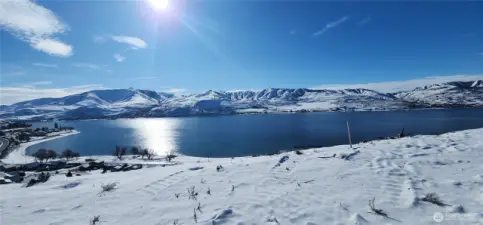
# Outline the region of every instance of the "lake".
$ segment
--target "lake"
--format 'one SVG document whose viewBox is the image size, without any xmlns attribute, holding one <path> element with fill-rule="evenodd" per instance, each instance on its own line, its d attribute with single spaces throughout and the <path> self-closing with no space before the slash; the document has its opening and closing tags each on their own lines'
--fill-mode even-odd
<svg viewBox="0 0 483 225">
<path fill-rule="evenodd" d="M 176 151 L 182 154 L 201 157 L 233 157 L 273 153 L 279 150 L 288 150 L 297 147 L 330 146 L 348 144 L 346 121 L 350 122 L 353 143 L 396 135 L 404 128 L 406 132 L 413 134 L 430 134 L 440 132 L 446 132 L 483 127 L 483 109 L 436 109 L 434 110 L 396 111 L 386 112 L 351 112 L 341 113 L 337 112 L 319 113 L 284 114 L 266 114 L 176 118 L 150 118 L 107 120 L 95 120 L 59 122 L 62 126 L 71 126 L 80 131 L 80 134 L 70 136 L 41 143 L 28 148 L 26 152 L 30 153 L 40 148 L 47 148 L 61 151 L 67 147 L 84 155 L 110 155 L 116 145 L 125 146 L 138 146 L 153 149 L 160 155 L 170 151 Z M 53 122 L 33 123 L 34 128 L 44 126 L 53 127 Z"/>
</svg>

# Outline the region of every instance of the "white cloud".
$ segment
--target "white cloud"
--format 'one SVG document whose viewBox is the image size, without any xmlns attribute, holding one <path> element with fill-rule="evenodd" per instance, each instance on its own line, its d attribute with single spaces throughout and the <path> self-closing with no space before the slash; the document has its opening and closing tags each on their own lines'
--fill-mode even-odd
<svg viewBox="0 0 483 225">
<path fill-rule="evenodd" d="M 123 36 L 112 36 L 112 40 L 113 40 L 119 43 L 122 43 L 130 45 L 133 49 L 145 48 L 147 47 L 147 43 L 143 40 L 137 37 Z"/>
<path fill-rule="evenodd" d="M 347 16 L 345 16 L 335 21 L 330 22 L 326 24 L 324 28 L 314 33 L 313 36 L 318 36 L 323 34 L 330 29 L 338 26 L 347 21 L 351 17 Z"/>
<path fill-rule="evenodd" d="M 183 93 L 187 91 L 186 89 L 178 88 L 171 88 L 173 89 L 169 89 L 161 91 L 162 92 L 168 93 L 177 94 Z"/>
<path fill-rule="evenodd" d="M 358 88 L 362 88 L 374 90 L 385 93 L 389 93 L 401 91 L 406 91 L 411 90 L 415 88 L 433 84 L 449 82 L 454 81 L 466 81 L 479 80 L 483 79 L 483 75 L 451 75 L 449 76 L 432 76 L 424 77 L 419 79 L 415 79 L 404 81 L 393 81 L 372 83 L 360 84 L 330 84 L 314 87 L 314 89 L 335 89 Z"/>
<path fill-rule="evenodd" d="M 32 65 L 40 67 L 52 68 L 56 68 L 59 66 L 55 64 L 39 63 L 32 63 Z"/>
<path fill-rule="evenodd" d="M 125 60 L 127 58 L 119 54 L 114 54 L 113 56 L 116 60 L 117 62 L 121 62 Z"/>
<path fill-rule="evenodd" d="M 35 49 L 42 51 L 51 55 L 62 56 L 66 57 L 72 55 L 72 46 L 53 39 L 40 39 L 31 43 L 31 46 Z"/>
<path fill-rule="evenodd" d="M 26 42 L 35 49 L 51 55 L 66 57 L 72 55 L 72 46 L 69 45 L 58 40 L 53 36 L 64 33 L 69 28 L 65 24 L 61 22 L 59 18 L 50 10 L 29 0 L 0 0 L 0 25 L 6 30 L 19 39 Z"/>
<path fill-rule="evenodd" d="M 55 97 L 62 97 L 74 94 L 76 94 L 92 90 L 105 89 L 104 85 L 98 84 L 91 84 L 87 85 L 77 86 L 65 88 L 46 88 L 24 87 L 0 87 L 0 105 L 8 104 L 40 98 Z"/>
</svg>

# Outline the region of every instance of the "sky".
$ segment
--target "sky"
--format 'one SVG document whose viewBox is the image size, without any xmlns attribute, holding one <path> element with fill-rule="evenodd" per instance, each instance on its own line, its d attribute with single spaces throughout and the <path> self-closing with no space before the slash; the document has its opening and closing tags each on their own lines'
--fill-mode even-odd
<svg viewBox="0 0 483 225">
<path fill-rule="evenodd" d="M 209 0 L 59 1 L 1 0 L 0 5 L 0 73 L 0 105 L 41 97 L 58 97 L 95 89 L 114 88 L 136 88 L 168 92 L 178 94 L 197 93 L 209 90 L 256 90 L 266 88 L 330 88 L 365 87 L 387 92 L 440 82 L 459 80 L 483 79 L 483 2 L 462 1 L 458 2 L 344 1 L 295 1 L 235 0 L 229 1 Z"/>
</svg>

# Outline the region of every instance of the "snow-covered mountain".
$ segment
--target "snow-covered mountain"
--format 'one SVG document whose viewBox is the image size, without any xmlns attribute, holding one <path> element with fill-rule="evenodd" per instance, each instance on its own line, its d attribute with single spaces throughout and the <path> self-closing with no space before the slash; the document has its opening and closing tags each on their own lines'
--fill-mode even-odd
<svg viewBox="0 0 483 225">
<path fill-rule="evenodd" d="M 452 82 L 427 86 L 408 91 L 388 94 L 366 89 L 321 90 L 276 88 L 265 89 L 258 91 L 237 91 L 231 92 L 210 90 L 204 93 L 181 96 L 147 90 L 127 89 L 97 90 L 59 98 L 45 98 L 22 102 L 7 106 L 0 106 L 0 118 L 37 119 L 55 118 L 69 119 L 131 117 L 146 116 L 153 117 L 203 115 L 208 114 L 262 113 L 281 112 L 336 111 L 395 110 L 412 108 L 433 107 L 478 107 L 483 106 L 483 80 L 468 82 Z"/>
<path fill-rule="evenodd" d="M 467 81 L 451 82 L 440 84 L 435 84 L 417 88 L 411 91 L 397 93 L 395 96 L 405 101 L 430 106 L 470 106 L 483 106 L 483 80 L 477 80 L 475 81 Z"/>
</svg>

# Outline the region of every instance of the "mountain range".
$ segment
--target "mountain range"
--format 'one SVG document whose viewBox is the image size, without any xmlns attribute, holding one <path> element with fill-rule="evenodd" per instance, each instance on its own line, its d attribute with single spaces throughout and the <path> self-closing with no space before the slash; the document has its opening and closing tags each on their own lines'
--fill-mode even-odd
<svg viewBox="0 0 483 225">
<path fill-rule="evenodd" d="M 331 111 L 368 111 L 401 110 L 418 108 L 483 107 L 483 80 L 474 81 L 461 81 L 436 84 L 417 88 L 413 90 L 394 93 L 383 93 L 367 89 L 318 90 L 302 88 L 297 89 L 281 88 L 272 88 L 255 91 L 216 91 L 210 90 L 203 93 L 179 96 L 167 93 L 146 90 L 132 89 L 115 89 L 95 90 L 59 98 L 44 98 L 21 102 L 10 105 L 0 105 L 0 119 L 31 119 L 35 120 L 48 119 L 86 119 L 132 117 L 167 117 L 205 115 L 256 113 L 298 112 Z"/>
</svg>

